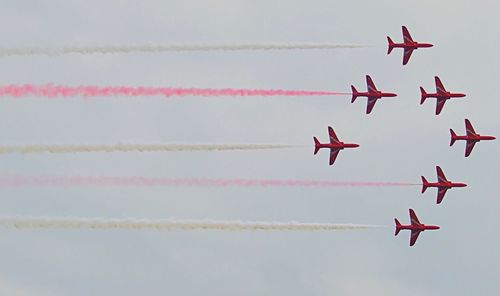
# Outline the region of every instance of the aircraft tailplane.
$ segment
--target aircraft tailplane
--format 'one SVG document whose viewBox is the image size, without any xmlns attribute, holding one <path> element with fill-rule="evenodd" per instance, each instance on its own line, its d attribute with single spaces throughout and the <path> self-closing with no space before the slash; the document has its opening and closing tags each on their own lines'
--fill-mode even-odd
<svg viewBox="0 0 500 296">
<path fill-rule="evenodd" d="M 421 99 L 420 104 L 423 104 L 425 101 L 427 97 L 427 93 L 426 92 L 423 88 L 424 87 L 420 87 L 421 95 Z"/>
<path fill-rule="evenodd" d="M 457 137 L 456 133 L 452 130 L 454 129 L 450 129 L 451 138 L 450 142 L 450 146 L 454 146 L 453 145 L 457 139 L 456 137 Z"/>
<path fill-rule="evenodd" d="M 388 36 L 387 35 L 388 45 L 388 49 L 387 54 L 389 55 L 392 51 L 394 47 L 394 43 L 390 37 Z"/>
<path fill-rule="evenodd" d="M 401 224 L 397 218 L 393 219 L 395 220 L 396 229 L 395 230 L 395 236 L 397 236 L 401 229 Z"/>
<path fill-rule="evenodd" d="M 425 177 L 423 176 L 421 176 L 422 182 L 422 191 L 420 192 L 424 193 L 428 187 L 428 183 L 429 184 Z"/>
<path fill-rule="evenodd" d="M 319 146 L 320 144 L 319 140 L 315 137 L 313 137 L 315 143 L 315 147 L 314 154 L 315 155 L 317 154 L 320 148 Z"/>
<path fill-rule="evenodd" d="M 351 86 L 352 94 L 352 98 L 351 103 L 354 103 L 356 99 L 358 96 L 358 92 L 354 86 L 352 84 Z"/>
</svg>

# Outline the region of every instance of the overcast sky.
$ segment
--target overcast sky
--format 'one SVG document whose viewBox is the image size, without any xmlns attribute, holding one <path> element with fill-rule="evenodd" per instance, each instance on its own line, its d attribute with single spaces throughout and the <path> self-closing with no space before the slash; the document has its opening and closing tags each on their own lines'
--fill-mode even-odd
<svg viewBox="0 0 500 296">
<path fill-rule="evenodd" d="M 42 98 L 4 99 L 0 101 L 0 145 L 57 144 L 174 143 L 260 143 L 306 145 L 293 149 L 247 152 L 202 152 L 0 155 L 0 172 L 28 175 L 87 175 L 181 177 L 314 179 L 321 180 L 419 182 L 421 174 L 435 181 L 435 166 L 440 164 L 449 179 L 469 183 L 469 187 L 449 191 L 442 205 L 435 205 L 435 189 L 421 195 L 419 187 L 391 188 L 91 188 L 31 188 L 1 189 L 0 215 L 103 217 L 173 218 L 380 224 L 388 228 L 359 231 L 320 233 L 265 233 L 56 230 L 0 230 L 0 295 L 368 295 L 500 295 L 499 197 L 497 191 L 499 176 L 498 141 L 477 144 L 470 158 L 464 159 L 464 142 L 449 147 L 449 127 L 463 135 L 465 118 L 469 118 L 479 133 L 500 135 L 500 101 L 498 96 L 500 5 L 497 1 L 292 1 L 237 0 L 163 1 L 3 1 L 0 8 L 0 47 L 196 43 L 210 44 L 319 42 L 369 44 L 370 48 L 299 51 L 233 52 L 7 57 L 0 58 L 0 83 L 50 83 L 74 85 L 102 85 L 261 88 L 349 91 L 350 83 L 364 91 L 366 74 L 370 74 L 380 90 L 397 92 L 400 96 L 379 102 L 368 117 L 364 98 L 351 105 L 349 97 L 195 98 L 112 98 L 48 100 Z M 322 151 L 313 157 L 312 135 L 326 141 L 328 124 L 333 126 L 342 140 L 362 144 L 358 149 L 341 152 L 334 167 L 328 167 L 328 152 Z M 435 74 L 440 76 L 447 89 L 468 94 L 465 99 L 448 102 L 439 118 L 434 115 L 435 103 L 432 99 L 420 106 L 419 86 L 433 91 Z M 408 231 L 393 237 L 393 217 L 407 224 L 409 207 L 414 208 L 423 223 L 442 225 L 440 231 L 422 233 L 415 247 L 408 247 Z M 408 66 L 403 67 L 400 48 L 387 57 L 386 35 L 399 42 L 403 23 L 417 41 L 434 43 L 436 47 L 415 51 Z"/>
</svg>

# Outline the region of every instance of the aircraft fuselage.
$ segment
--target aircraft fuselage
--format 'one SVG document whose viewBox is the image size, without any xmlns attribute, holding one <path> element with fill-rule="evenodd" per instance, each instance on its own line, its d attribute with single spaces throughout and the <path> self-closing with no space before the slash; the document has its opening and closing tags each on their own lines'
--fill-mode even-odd
<svg viewBox="0 0 500 296">
<path fill-rule="evenodd" d="M 427 93 L 422 97 L 429 98 L 448 99 L 452 98 L 456 98 L 465 97 L 466 95 L 467 94 L 460 93 L 442 92 L 439 92 L 435 93 Z"/>
<path fill-rule="evenodd" d="M 413 225 L 409 224 L 411 225 L 399 225 L 398 224 L 397 229 L 404 230 L 420 231 L 431 230 L 436 230 L 440 229 L 440 227 L 435 225 L 427 225 L 423 224 L 417 225 Z"/>
<path fill-rule="evenodd" d="M 445 182 L 429 182 L 424 184 L 427 187 L 447 188 L 461 187 L 465 187 L 468 185 L 464 183 Z"/>
<path fill-rule="evenodd" d="M 497 138 L 493 136 L 471 135 L 466 135 L 464 136 L 453 136 L 452 139 L 457 140 L 473 141 L 477 142 L 485 140 L 494 140 Z"/>
<path fill-rule="evenodd" d="M 348 148 L 355 148 L 359 147 L 359 144 L 349 143 L 339 142 L 341 143 L 323 143 L 325 144 L 319 143 L 321 144 L 317 145 L 317 148 L 322 149 L 320 148 L 338 149 L 343 150 L 341 149 Z"/>
<path fill-rule="evenodd" d="M 427 43 L 422 43 L 414 42 L 412 43 L 394 43 L 393 42 L 392 47 L 397 48 L 412 49 L 414 50 L 420 48 L 428 48 L 433 47 L 433 44 Z"/>
<path fill-rule="evenodd" d="M 385 92 L 377 91 L 375 92 L 358 92 L 354 94 L 358 97 L 368 97 L 375 98 L 379 99 L 383 97 L 396 97 L 397 95 L 398 94 Z"/>
</svg>

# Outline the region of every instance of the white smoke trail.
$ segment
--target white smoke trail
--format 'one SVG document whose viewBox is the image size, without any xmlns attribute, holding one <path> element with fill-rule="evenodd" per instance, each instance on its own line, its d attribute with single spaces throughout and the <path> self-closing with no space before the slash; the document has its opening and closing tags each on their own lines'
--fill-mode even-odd
<svg viewBox="0 0 500 296">
<path fill-rule="evenodd" d="M 98 46 L 94 47 L 90 46 L 59 47 L 47 48 L 28 47 L 22 48 L 0 48 L 0 56 L 17 56 L 40 55 L 56 56 L 70 54 L 113 54 L 136 53 L 151 53 L 174 52 L 211 51 L 233 51 L 266 50 L 307 50 L 314 49 L 318 50 L 325 49 L 341 49 L 360 48 L 367 47 L 366 45 L 344 44 L 322 43 L 299 43 L 295 44 L 218 44 L 210 45 L 196 44 L 188 45 L 190 44 L 154 45 L 111 46 Z"/>
<path fill-rule="evenodd" d="M 203 178 L 161 178 L 138 176 L 127 177 L 123 176 L 28 176 L 0 174 L 0 188 L 11 187 L 42 186 L 58 186 L 62 187 L 79 186 L 107 186 L 130 187 L 136 186 L 143 187 L 168 186 L 209 187 L 228 187 L 232 186 L 241 187 L 297 187 L 320 188 L 343 187 L 389 187 L 420 186 L 421 184 L 414 183 L 394 182 L 341 181 L 327 180 L 302 180 L 268 179 L 243 179 L 239 178 L 225 179 Z"/>
<path fill-rule="evenodd" d="M 22 217 L 0 217 L 0 227 L 23 229 L 99 229 L 148 230 L 171 231 L 179 230 L 183 231 L 202 230 L 235 231 L 328 231 L 351 230 L 357 230 L 380 227 L 375 225 L 340 224 L 322 223 L 276 222 L 256 222 L 234 221 L 206 221 L 184 220 L 158 219 L 159 220 L 134 219 L 72 218 L 44 218 Z"/>
<path fill-rule="evenodd" d="M 0 154 L 17 153 L 27 154 L 30 153 L 72 153 L 95 152 L 162 152 L 185 151 L 214 151 L 237 150 L 254 150 L 271 149 L 290 148 L 295 146 L 289 145 L 253 144 L 241 144 L 237 145 L 227 144 L 196 144 L 192 145 L 184 144 L 153 144 L 149 145 L 131 144 L 116 144 L 114 145 L 40 145 L 18 146 L 0 146 Z"/>
</svg>

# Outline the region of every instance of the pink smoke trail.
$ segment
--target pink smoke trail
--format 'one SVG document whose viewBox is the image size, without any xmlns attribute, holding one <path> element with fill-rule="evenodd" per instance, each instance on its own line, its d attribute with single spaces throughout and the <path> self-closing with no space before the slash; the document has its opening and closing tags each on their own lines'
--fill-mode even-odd
<svg viewBox="0 0 500 296">
<path fill-rule="evenodd" d="M 323 91 L 285 90 L 277 89 L 273 90 L 257 89 L 236 89 L 226 88 L 222 89 L 200 88 L 183 88 L 161 87 L 146 87 L 142 86 L 136 87 L 120 86 L 116 87 L 112 86 L 65 86 L 48 84 L 46 85 L 38 85 L 27 84 L 23 85 L 12 85 L 0 86 L 0 97 L 22 97 L 26 96 L 47 97 L 51 98 L 80 96 L 87 97 L 126 96 L 136 97 L 139 96 L 162 96 L 166 97 L 183 96 L 202 96 L 206 97 L 213 96 L 236 96 L 240 97 L 251 96 L 318 96 L 341 95 L 350 95 L 350 93 L 346 93 Z"/>
<path fill-rule="evenodd" d="M 337 187 L 399 187 L 421 185 L 415 183 L 389 182 L 328 181 L 306 180 L 255 179 L 219 179 L 197 178 L 158 178 L 136 177 L 82 176 L 28 176 L 0 175 L 0 187 L 4 188 L 13 187 L 25 187 L 30 186 L 53 187 L 94 186 L 134 187 L 175 186 L 198 187 L 314 187 L 318 188 Z"/>
</svg>

